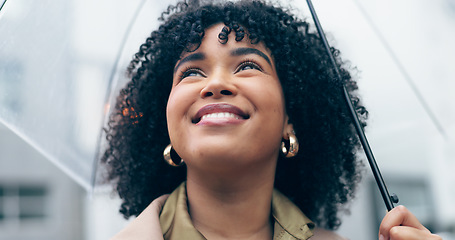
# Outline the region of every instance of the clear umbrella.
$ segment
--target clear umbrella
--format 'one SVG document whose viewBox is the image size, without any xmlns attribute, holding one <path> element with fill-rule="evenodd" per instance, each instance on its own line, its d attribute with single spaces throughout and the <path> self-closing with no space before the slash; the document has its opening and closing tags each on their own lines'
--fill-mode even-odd
<svg viewBox="0 0 455 240">
<path fill-rule="evenodd" d="M 100 149 L 103 145 L 102 127 L 118 90 L 125 82 L 124 72 L 128 62 L 140 44 L 158 24 L 156 20 L 170 1 L 157 1 L 135 0 L 125 3 L 117 0 L 87 1 L 65 1 L 51 0 L 32 2 L 16 0 L 5 2 L 0 14 L 0 121 L 14 131 L 88 190 L 92 189 Z M 438 193 L 447 196 L 436 201 L 441 207 L 439 211 L 443 219 L 454 222 L 455 209 L 445 207 L 455 200 L 455 178 L 449 169 L 455 169 L 453 155 L 455 147 L 455 84 L 453 80 L 455 69 L 451 65 L 452 57 L 455 53 L 455 3 L 450 0 L 420 1 L 402 0 L 388 1 L 366 0 L 322 0 L 314 3 L 320 19 L 332 45 L 340 48 L 344 58 L 349 59 L 359 70 L 360 86 L 364 101 L 370 111 L 370 123 L 367 134 L 378 161 L 384 172 L 399 172 L 405 169 L 430 177 L 438 175 L 432 183 Z M 295 10 L 299 15 L 311 16 L 304 0 L 288 3 L 299 8 Z"/>
<path fill-rule="evenodd" d="M 120 87 L 116 83 L 123 75 L 125 62 L 129 60 L 139 44 L 156 24 L 159 14 L 167 3 L 158 4 L 152 1 L 129 1 L 127 5 L 121 1 L 62 1 L 48 0 L 39 2 L 17 1 L 8 1 L 3 3 L 0 19 L 0 121 L 19 135 L 88 190 L 92 188 L 94 179 L 94 170 L 97 162 L 104 117 L 108 114 L 111 92 Z M 137 28 L 141 28 L 140 34 L 133 33 Z M 129 36 L 139 37 L 139 42 Z"/>
</svg>

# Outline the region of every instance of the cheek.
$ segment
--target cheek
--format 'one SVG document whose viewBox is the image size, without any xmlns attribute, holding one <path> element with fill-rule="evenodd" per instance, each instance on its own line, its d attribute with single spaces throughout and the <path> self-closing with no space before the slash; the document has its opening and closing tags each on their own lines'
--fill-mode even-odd
<svg viewBox="0 0 455 240">
<path fill-rule="evenodd" d="M 167 104 L 167 115 L 168 119 L 177 113 L 181 111 L 184 107 L 184 103 L 188 101 L 189 96 L 188 91 L 184 91 L 186 90 L 178 85 L 177 86 L 173 86 L 169 95 L 168 101 Z"/>
<path fill-rule="evenodd" d="M 281 85 L 276 83 L 275 81 L 271 81 L 261 84 L 263 85 L 256 85 L 256 89 L 250 96 L 250 100 L 253 102 L 254 106 L 261 117 L 260 123 L 262 127 L 260 131 L 267 129 L 269 130 L 265 132 L 259 134 L 262 136 L 264 134 L 268 134 L 269 139 L 274 142 L 281 141 L 283 130 L 285 125 L 286 113 L 285 109 L 284 96 L 281 89 Z"/>
<path fill-rule="evenodd" d="M 277 117 L 284 117 L 285 113 L 285 109 L 284 96 L 280 85 L 274 82 L 266 84 L 259 85 L 262 87 L 256 87 L 257 91 L 254 92 L 258 107 L 265 108 L 269 110 L 271 114 Z"/>
<path fill-rule="evenodd" d="M 182 118 L 183 110 L 184 107 L 182 103 L 184 103 L 185 96 L 179 93 L 179 91 L 178 87 L 173 87 L 169 96 L 166 111 L 166 115 L 168 127 L 169 134 L 171 135 L 172 132 L 175 132 L 175 128 L 178 127 L 178 123 L 177 125 L 178 120 Z"/>
<path fill-rule="evenodd" d="M 281 115 L 283 118 L 284 120 L 285 114 L 285 101 L 284 96 L 281 85 L 279 83 L 277 84 L 276 84 L 270 92 L 270 98 L 273 103 L 275 107 L 275 111 L 276 113 Z"/>
<path fill-rule="evenodd" d="M 168 100 L 166 111 L 166 115 L 169 135 L 173 140 L 178 138 L 177 134 L 181 134 L 182 132 L 181 128 L 185 126 L 184 124 L 190 122 L 189 118 L 189 110 L 191 106 L 194 102 L 195 97 L 194 97 L 197 92 L 190 89 L 186 86 L 182 85 L 182 86 L 178 85 L 173 87 L 170 93 Z"/>
</svg>

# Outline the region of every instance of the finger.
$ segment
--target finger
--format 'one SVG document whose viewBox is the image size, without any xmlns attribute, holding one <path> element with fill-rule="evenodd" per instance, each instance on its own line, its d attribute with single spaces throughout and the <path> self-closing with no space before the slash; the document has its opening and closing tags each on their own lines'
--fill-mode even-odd
<svg viewBox="0 0 455 240">
<path fill-rule="evenodd" d="M 410 211 L 405 207 L 400 205 L 391 210 L 384 218 L 380 226 L 379 234 L 384 236 L 386 240 L 390 238 L 389 233 L 391 229 L 396 226 L 406 226 L 415 228 L 430 233 L 428 229 L 426 229 Z"/>
<path fill-rule="evenodd" d="M 421 240 L 440 240 L 441 238 L 437 235 L 432 234 L 427 229 L 423 230 L 412 227 L 406 226 L 395 226 L 390 229 L 390 240 L 402 240 L 406 239 Z"/>
</svg>

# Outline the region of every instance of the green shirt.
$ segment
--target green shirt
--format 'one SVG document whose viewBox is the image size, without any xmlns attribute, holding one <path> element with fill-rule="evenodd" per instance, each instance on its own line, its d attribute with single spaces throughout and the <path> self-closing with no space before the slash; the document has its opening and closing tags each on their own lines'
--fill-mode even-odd
<svg viewBox="0 0 455 240">
<path fill-rule="evenodd" d="M 186 188 L 186 184 L 182 183 L 168 198 L 164 206 L 160 216 L 160 221 L 161 229 L 166 240 L 179 240 L 183 239 L 200 240 L 207 240 L 193 225 L 188 212 Z M 297 206 L 293 204 L 290 200 L 278 191 L 274 189 L 272 197 L 272 214 L 274 221 L 274 240 L 293 240 L 297 239 L 305 240 L 313 236 L 314 223 L 305 216 Z"/>
</svg>

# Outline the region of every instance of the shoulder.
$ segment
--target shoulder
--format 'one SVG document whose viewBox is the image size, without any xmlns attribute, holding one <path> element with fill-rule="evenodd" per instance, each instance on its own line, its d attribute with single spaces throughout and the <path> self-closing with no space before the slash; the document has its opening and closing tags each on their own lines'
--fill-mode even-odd
<svg viewBox="0 0 455 240">
<path fill-rule="evenodd" d="M 165 202 L 169 195 L 164 195 L 154 200 L 135 220 L 134 220 L 120 232 L 109 240 L 152 240 L 163 239 L 163 237 L 159 221 L 159 214 Z"/>
<path fill-rule="evenodd" d="M 314 234 L 311 240 L 347 240 L 349 239 L 340 236 L 336 233 L 325 229 L 316 227 L 313 231 Z"/>
</svg>

